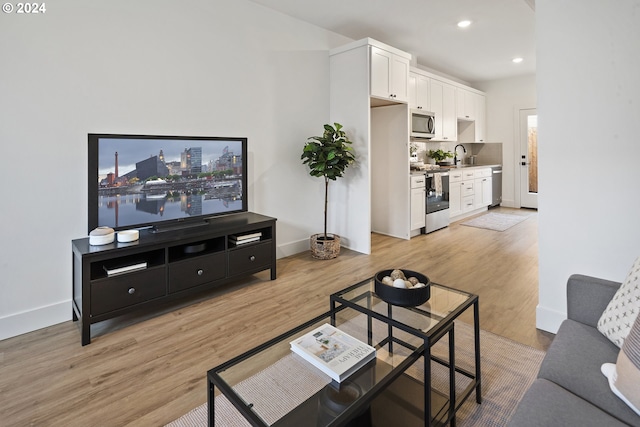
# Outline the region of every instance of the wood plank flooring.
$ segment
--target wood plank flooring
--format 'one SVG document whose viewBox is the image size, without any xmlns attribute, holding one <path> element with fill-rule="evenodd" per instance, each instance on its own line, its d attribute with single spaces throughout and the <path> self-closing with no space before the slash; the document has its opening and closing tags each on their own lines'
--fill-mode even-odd
<svg viewBox="0 0 640 427">
<path fill-rule="evenodd" d="M 372 256 L 344 250 L 336 260 L 319 261 L 304 253 L 278 260 L 278 279 L 270 282 L 268 271 L 179 305 L 168 305 L 160 310 L 101 323 L 92 328 L 92 343 L 82 348 L 78 326 L 70 321 L 0 342 L 0 426 L 162 426 L 206 401 L 206 371 L 211 368 L 327 310 L 330 294 L 387 268 L 403 268 L 423 272 L 434 281 L 480 295 L 481 328 L 537 348 L 546 349 L 554 335 L 535 330 L 535 308 L 538 300 L 537 211 L 498 208 L 491 211 L 528 215 L 528 219 L 504 232 L 499 232 L 452 224 L 448 228 L 407 241 L 376 234 L 372 235 Z M 471 315 L 462 319 L 471 323 Z"/>
</svg>

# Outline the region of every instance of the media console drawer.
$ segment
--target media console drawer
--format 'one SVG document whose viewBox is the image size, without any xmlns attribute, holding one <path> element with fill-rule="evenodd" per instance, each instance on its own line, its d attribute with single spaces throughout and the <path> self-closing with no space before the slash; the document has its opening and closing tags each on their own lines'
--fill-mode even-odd
<svg viewBox="0 0 640 427">
<path fill-rule="evenodd" d="M 222 252 L 212 254 L 199 256 L 192 258 L 175 262 L 169 263 L 169 292 L 174 292 L 189 288 L 217 280 L 225 278 L 226 272 L 226 252 Z"/>
<path fill-rule="evenodd" d="M 91 315 L 94 316 L 106 313 L 166 295 L 166 289 L 165 268 L 162 266 L 139 271 L 128 273 L 112 277 L 91 281 Z"/>
<path fill-rule="evenodd" d="M 229 276 L 233 276 L 257 269 L 263 269 L 270 265 L 272 257 L 272 242 L 265 242 L 235 249 L 229 251 Z"/>
</svg>

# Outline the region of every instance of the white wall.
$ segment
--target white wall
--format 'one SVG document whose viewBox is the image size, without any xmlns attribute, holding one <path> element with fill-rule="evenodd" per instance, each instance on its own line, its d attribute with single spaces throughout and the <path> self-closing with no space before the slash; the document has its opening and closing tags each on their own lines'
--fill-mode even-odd
<svg viewBox="0 0 640 427">
<path fill-rule="evenodd" d="M 4 200 L 0 228 L 0 339 L 71 319 L 71 240 L 87 235 L 87 134 L 91 132 L 223 136 L 247 136 L 249 140 L 249 209 L 278 218 L 278 257 L 308 249 L 308 237 L 323 227 L 323 180 L 311 178 L 299 159 L 306 137 L 320 133 L 329 116 L 329 73 L 328 50 L 351 40 L 243 0 L 195 0 L 188 2 L 146 0 L 89 2 L 78 0 L 61 0 L 47 4 L 47 12 L 39 17 L 0 13 L 0 138 L 4 155 L 0 188 Z"/>
<path fill-rule="evenodd" d="M 479 83 L 473 86 L 486 93 L 487 140 L 491 142 L 502 142 L 503 184 L 502 206 L 513 207 L 519 207 L 518 187 L 516 183 L 518 178 L 515 174 L 520 172 L 520 167 L 515 160 L 519 152 L 518 127 L 518 112 L 521 108 L 536 108 L 536 75 L 525 75 L 524 76 Z"/>
<path fill-rule="evenodd" d="M 640 116 L 640 26 L 636 23 L 640 13 L 640 3 L 636 0 L 621 0 L 614 2 L 601 0 L 538 0 L 536 4 L 539 170 L 539 271 L 540 287 L 537 326 L 553 332 L 566 316 L 566 280 L 571 273 L 588 274 L 622 282 L 634 260 L 640 253 L 640 139 L 638 135 L 638 123 Z"/>
</svg>

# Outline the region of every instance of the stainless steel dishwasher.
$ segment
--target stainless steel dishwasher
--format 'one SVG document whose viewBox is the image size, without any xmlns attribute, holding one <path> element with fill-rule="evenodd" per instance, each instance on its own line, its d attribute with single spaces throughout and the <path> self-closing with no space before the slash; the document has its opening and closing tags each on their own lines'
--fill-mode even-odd
<svg viewBox="0 0 640 427">
<path fill-rule="evenodd" d="M 502 166 L 491 166 L 492 172 L 492 202 L 491 207 L 498 206 L 501 204 L 502 198 Z"/>
</svg>

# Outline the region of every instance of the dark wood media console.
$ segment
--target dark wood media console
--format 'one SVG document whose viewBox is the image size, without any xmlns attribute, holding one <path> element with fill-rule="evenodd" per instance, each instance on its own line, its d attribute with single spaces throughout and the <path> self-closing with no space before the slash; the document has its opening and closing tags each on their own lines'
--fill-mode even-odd
<svg viewBox="0 0 640 427">
<path fill-rule="evenodd" d="M 270 269 L 271 280 L 276 279 L 276 219 L 258 214 L 247 212 L 210 219 L 206 225 L 157 233 L 141 229 L 139 240 L 131 243 L 120 243 L 116 241 L 108 245 L 90 246 L 88 238 L 72 240 L 73 264 L 73 321 L 81 320 L 81 341 L 84 346 L 91 342 L 91 325 L 120 315 L 210 289 L 243 276 Z M 235 237 L 259 233 L 259 240 L 236 245 Z"/>
</svg>

